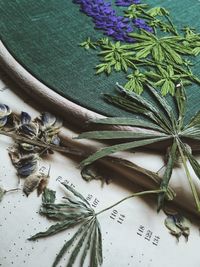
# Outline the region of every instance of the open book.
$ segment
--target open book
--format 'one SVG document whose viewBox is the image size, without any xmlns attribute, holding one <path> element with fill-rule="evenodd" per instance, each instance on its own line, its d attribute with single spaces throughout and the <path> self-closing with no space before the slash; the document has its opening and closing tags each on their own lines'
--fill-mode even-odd
<svg viewBox="0 0 200 267">
<path fill-rule="evenodd" d="M 108 267 L 113 266 L 120 267 L 131 266 L 154 267 L 189 266 L 198 267 L 200 262 L 196 249 L 200 241 L 198 227 L 192 223 L 188 243 L 182 236 L 179 242 L 169 234 L 164 225 L 166 215 L 162 212 L 156 213 L 156 202 L 154 198 L 132 198 L 100 215 L 99 220 L 101 226 L 103 238 L 103 266 Z M 27 241 L 29 237 L 37 232 L 46 230 L 53 222 L 38 214 L 41 203 L 41 197 L 37 197 L 35 192 L 31 193 L 28 198 L 20 191 L 6 194 L 0 205 L 1 214 L 0 221 L 0 236 L 1 240 L 0 253 L 0 266 L 11 267 L 36 266 L 40 267 L 51 266 L 56 256 L 66 240 L 70 239 L 75 229 L 68 231 L 64 231 L 56 235 L 36 241 Z M 125 179 L 122 173 L 110 172 L 111 183 L 102 185 L 100 181 L 85 182 L 80 175 L 79 162 L 55 152 L 48 160 L 41 161 L 39 168 L 41 172 L 47 173 L 50 164 L 51 166 L 49 187 L 57 192 L 56 201 L 62 201 L 62 197 L 69 193 L 62 186 L 60 182 L 64 181 L 81 193 L 90 203 L 95 211 L 99 211 L 111 205 L 134 192 L 142 191 L 138 185 L 144 177 L 137 177 L 132 173 L 132 181 Z M 19 93 L 21 89 L 8 82 L 7 78 L 2 76 L 0 84 L 0 102 L 8 105 L 16 112 L 26 111 L 33 117 L 38 115 L 41 109 L 35 109 L 32 105 L 31 98 L 25 98 Z M 10 161 L 7 149 L 13 142 L 9 137 L 0 136 L 1 149 L 0 176 L 0 185 L 7 189 L 23 186 L 23 180 L 18 181 L 16 171 Z M 162 158 L 157 154 L 138 152 L 132 155 L 127 153 L 126 158 L 141 166 L 156 171 L 163 165 Z M 189 191 L 185 190 L 184 182 L 186 178 L 179 168 L 171 178 L 174 183 L 170 185 L 183 195 L 179 199 L 183 206 L 187 205 L 192 208 L 192 200 Z M 66 266 L 70 254 L 66 254 L 58 266 Z M 66 129 L 64 134 L 73 135 L 70 130 Z M 74 266 L 79 266 L 77 261 Z M 146 184 L 141 182 L 142 186 Z"/>
</svg>

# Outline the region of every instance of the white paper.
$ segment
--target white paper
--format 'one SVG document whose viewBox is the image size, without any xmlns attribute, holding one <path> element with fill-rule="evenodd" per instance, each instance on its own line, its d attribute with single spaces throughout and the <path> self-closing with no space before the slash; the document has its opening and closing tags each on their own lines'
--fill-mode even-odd
<svg viewBox="0 0 200 267">
<path fill-rule="evenodd" d="M 200 241 L 199 231 L 198 227 L 193 224 L 191 226 L 191 232 L 188 243 L 182 236 L 178 244 L 176 239 L 170 235 L 164 225 L 165 215 L 161 212 L 157 215 L 155 203 L 149 198 L 132 198 L 108 211 L 101 214 L 98 218 L 101 226 L 103 238 L 103 250 L 104 260 L 103 267 L 124 267 L 128 266 L 135 267 L 168 267 L 177 266 L 186 267 L 190 266 L 195 267 L 200 267 L 200 259 L 198 253 Z M 41 197 L 37 197 L 36 192 L 33 192 L 28 198 L 20 191 L 13 193 L 7 193 L 0 204 L 0 238 L 1 242 L 0 249 L 0 266 L 5 267 L 23 267 L 27 266 L 48 267 L 52 265 L 56 255 L 64 244 L 72 235 L 76 229 L 72 230 L 64 231 L 56 235 L 36 241 L 29 241 L 26 239 L 35 233 L 46 230 L 53 222 L 38 214 L 41 203 Z M 139 189 L 130 182 L 125 180 L 118 176 L 112 178 L 113 182 L 111 184 L 102 186 L 100 181 L 85 182 L 81 177 L 78 163 L 56 152 L 50 159 L 40 163 L 40 167 L 46 173 L 51 163 L 51 170 L 49 187 L 57 191 L 57 202 L 61 201 L 61 198 L 68 192 L 61 186 L 59 181 L 65 181 L 71 185 L 88 199 L 95 210 L 99 211 L 109 206 Z M 4 136 L 0 136 L 0 184 L 6 189 L 14 188 L 18 186 L 18 181 L 15 170 L 10 161 L 7 149 L 12 143 L 11 139 Z M 34 117 L 40 113 L 31 106 L 31 99 L 28 106 L 23 99 L 11 91 L 8 85 L 1 81 L 0 84 L 0 103 L 5 103 L 18 112 L 22 110 L 27 112 Z M 69 256 L 68 252 L 58 266 L 65 267 Z M 141 160 L 145 162 L 144 156 L 138 154 L 138 164 Z M 20 188 L 23 184 L 22 178 L 20 182 Z M 78 260 L 74 266 L 79 266 Z M 147 165 L 149 156 L 148 154 L 146 160 Z M 16 88 L 19 92 L 21 88 Z M 87 261 L 85 266 L 88 266 Z"/>
</svg>

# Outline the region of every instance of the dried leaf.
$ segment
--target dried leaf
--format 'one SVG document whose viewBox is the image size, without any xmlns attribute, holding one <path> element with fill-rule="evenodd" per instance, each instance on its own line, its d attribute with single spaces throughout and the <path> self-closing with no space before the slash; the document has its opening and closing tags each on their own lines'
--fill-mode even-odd
<svg viewBox="0 0 200 267">
<path fill-rule="evenodd" d="M 4 104 L 0 104 L 0 118 L 2 118 L 11 114 L 12 111 L 11 110 L 8 106 Z"/>
<path fill-rule="evenodd" d="M 38 164 L 38 156 L 33 154 L 28 154 L 30 155 L 22 156 L 20 159 L 15 165 L 16 169 L 17 167 L 17 172 L 19 176 L 26 177 L 30 175 L 36 171 Z"/>
<path fill-rule="evenodd" d="M 150 139 L 146 139 L 137 141 L 130 142 L 117 145 L 115 145 L 108 147 L 102 149 L 93 154 L 86 159 L 81 162 L 81 167 L 84 167 L 99 159 L 114 153 L 117 152 L 126 150 L 143 146 L 150 144 L 156 143 L 157 142 L 166 140 L 170 138 L 170 137 L 166 136 L 168 137 L 159 137 Z"/>
<path fill-rule="evenodd" d="M 182 234 L 188 241 L 188 239 L 190 232 L 190 227 L 191 225 L 188 219 L 185 218 L 185 217 L 178 213 L 176 213 L 172 215 L 168 215 L 166 219 L 165 220 L 165 226 L 169 229 L 171 234 L 175 236 L 178 240 Z"/>
<path fill-rule="evenodd" d="M 174 216 L 167 216 L 167 218 L 165 220 L 165 226 L 169 229 L 171 234 L 175 236 L 177 239 L 178 241 L 179 239 L 182 234 L 182 230 L 176 225 L 176 220 L 175 222 Z"/>
<path fill-rule="evenodd" d="M 29 124 L 31 121 L 31 116 L 26 112 L 21 112 L 20 121 L 21 119 L 21 124 Z"/>
<path fill-rule="evenodd" d="M 95 180 L 99 180 L 104 181 L 104 180 L 108 181 L 108 179 L 104 177 L 104 176 L 100 174 L 99 168 L 98 168 L 93 165 L 88 165 L 90 166 L 87 166 L 83 168 L 82 167 L 81 174 L 82 178 L 87 181 Z"/>
<path fill-rule="evenodd" d="M 163 132 L 163 129 L 157 125 L 148 121 L 146 121 L 139 119 L 135 118 L 121 117 L 107 117 L 109 118 L 98 119 L 94 119 L 89 122 L 98 124 L 115 125 L 121 125 L 134 126 L 138 126 L 142 128 L 152 129 L 153 130 Z"/>
</svg>

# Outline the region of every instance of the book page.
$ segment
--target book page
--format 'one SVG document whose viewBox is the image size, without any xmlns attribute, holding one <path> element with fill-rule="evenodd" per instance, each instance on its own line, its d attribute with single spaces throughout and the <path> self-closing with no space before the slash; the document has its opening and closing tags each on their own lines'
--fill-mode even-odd
<svg viewBox="0 0 200 267">
<path fill-rule="evenodd" d="M 103 239 L 103 267 L 124 267 L 128 266 L 135 267 L 166 267 L 177 266 L 186 267 L 190 266 L 195 267 L 199 267 L 200 262 L 197 250 L 200 243 L 199 228 L 193 223 L 191 223 L 191 231 L 188 242 L 182 236 L 179 241 L 170 235 L 168 230 L 164 225 L 164 221 L 166 216 L 163 212 L 157 213 L 155 198 L 148 197 L 142 198 L 132 198 L 99 215 L 98 218 L 101 227 Z M 1 242 L 0 251 L 0 266 L 5 267 L 18 267 L 33 266 L 42 267 L 51 266 L 56 256 L 66 241 L 71 238 L 76 229 L 63 231 L 55 235 L 35 241 L 27 241 L 29 237 L 41 231 L 44 231 L 55 222 L 47 219 L 39 214 L 39 210 L 41 205 L 41 196 L 38 198 L 36 192 L 31 193 L 28 198 L 20 191 L 6 194 L 0 204 L 0 238 Z M 56 202 L 62 201 L 62 197 L 68 195 L 68 191 L 64 189 L 60 182 L 64 181 L 69 185 L 73 187 L 86 198 L 97 212 L 108 207 L 134 192 L 139 192 L 141 189 L 131 182 L 116 174 L 110 174 L 111 182 L 108 184 L 97 181 L 85 182 L 80 175 L 79 162 L 65 155 L 56 152 L 45 160 L 41 160 L 39 168 L 41 172 L 46 173 L 51 165 L 49 188 L 56 190 Z M 13 141 L 8 137 L 0 135 L 0 144 L 1 148 L 0 153 L 0 185 L 7 190 L 12 188 L 23 187 L 23 179 L 18 180 L 15 169 L 11 163 L 8 153 L 8 147 L 12 145 Z M 40 110 L 36 110 L 31 104 L 31 99 L 24 100 L 21 95 L 14 93 L 21 90 L 17 85 L 14 91 L 13 85 L 10 87 L 3 77 L 0 83 L 0 103 L 6 104 L 17 112 L 26 111 L 33 117 L 38 116 Z M 66 253 L 60 262 L 58 266 L 66 266 L 69 258 L 69 253 Z M 77 259 L 74 266 L 79 266 L 79 259 Z M 85 266 L 90 266 L 86 260 Z M 142 160 L 145 161 L 144 154 Z M 141 160 L 141 154 L 139 160 Z"/>
</svg>

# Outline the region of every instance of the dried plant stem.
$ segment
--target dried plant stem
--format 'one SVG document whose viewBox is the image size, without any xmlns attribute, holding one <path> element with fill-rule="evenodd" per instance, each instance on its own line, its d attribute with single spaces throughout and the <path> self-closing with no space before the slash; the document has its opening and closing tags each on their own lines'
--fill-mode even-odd
<svg viewBox="0 0 200 267">
<path fill-rule="evenodd" d="M 164 192 L 165 192 L 165 190 L 161 190 L 160 189 L 156 190 L 152 190 L 139 192 L 138 193 L 134 193 L 131 195 L 124 198 L 112 205 L 100 211 L 95 214 L 97 216 L 102 213 L 114 207 L 127 200 L 134 197 L 146 195 L 151 194 L 158 194 Z"/>
<path fill-rule="evenodd" d="M 194 184 L 189 170 L 186 162 L 186 158 L 182 150 L 179 142 L 177 142 L 178 147 L 179 151 L 183 164 L 188 180 L 190 185 L 191 189 L 196 205 L 198 212 L 200 212 L 200 202 L 199 197 Z"/>
<path fill-rule="evenodd" d="M 50 144 L 44 143 L 46 142 L 39 141 L 32 139 L 27 138 L 12 132 L 8 132 L 3 130 L 0 130 L 0 134 L 3 135 L 13 138 L 16 142 L 22 142 L 34 145 L 41 147 L 44 147 L 46 149 L 53 149 L 51 150 L 61 152 L 74 155 L 79 155 L 79 156 L 83 155 L 83 152 L 79 150 L 76 150 L 72 148 L 58 146 Z"/>
</svg>

